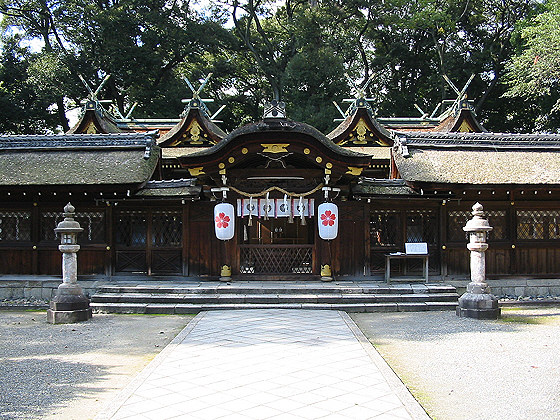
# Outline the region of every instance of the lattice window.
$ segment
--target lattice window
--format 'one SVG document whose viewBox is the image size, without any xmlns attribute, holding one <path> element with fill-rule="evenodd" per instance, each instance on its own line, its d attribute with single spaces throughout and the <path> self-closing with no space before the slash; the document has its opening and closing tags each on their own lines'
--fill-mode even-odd
<svg viewBox="0 0 560 420">
<path fill-rule="evenodd" d="M 174 246 L 178 247 L 181 246 L 182 240 L 182 211 L 154 211 L 152 214 L 152 243 L 154 247 L 167 246 Z"/>
<path fill-rule="evenodd" d="M 148 213 L 145 211 L 123 211 L 116 214 L 115 233 L 115 240 L 118 245 L 129 247 L 141 247 L 145 246 L 147 239 L 147 225 Z"/>
<path fill-rule="evenodd" d="M 467 222 L 472 216 L 470 211 L 466 210 L 457 210 L 455 211 L 450 211 L 448 214 L 448 218 L 447 235 L 448 241 L 459 241 L 463 242 L 468 240 L 468 235 L 463 229 Z"/>
<path fill-rule="evenodd" d="M 400 213 L 395 210 L 372 210 L 370 213 L 370 231 L 371 245 L 374 247 L 394 247 L 399 245 L 400 241 Z"/>
<path fill-rule="evenodd" d="M 85 230 L 78 236 L 78 242 L 87 243 L 105 243 L 105 213 L 101 211 L 102 212 L 81 212 L 76 214 L 75 218 L 80 224 L 80 226 Z"/>
<path fill-rule="evenodd" d="M 31 212 L 27 211 L 0 211 L 0 241 L 31 241 Z"/>
<path fill-rule="evenodd" d="M 433 210 L 408 210 L 406 213 L 406 242 L 418 243 L 419 242 L 425 242 L 429 244 L 436 244 L 437 242 L 438 221 L 436 212 Z"/>
<path fill-rule="evenodd" d="M 468 233 L 463 230 L 463 228 L 472 217 L 472 211 L 468 210 L 458 210 L 448 212 L 448 219 L 447 236 L 449 241 L 469 241 Z M 485 217 L 488 218 L 489 223 L 494 229 L 488 233 L 488 240 L 504 240 L 508 237 L 507 233 L 506 212 L 505 210 L 490 210 L 485 212 Z"/>
<path fill-rule="evenodd" d="M 524 240 L 560 239 L 560 210 L 544 210 L 540 211 L 534 210 L 517 210 L 517 238 Z"/>
<path fill-rule="evenodd" d="M 64 219 L 63 212 L 42 212 L 40 217 L 41 235 L 41 241 L 57 241 L 58 239 L 56 234 L 54 230 L 60 222 Z"/>
<path fill-rule="evenodd" d="M 104 212 L 80 212 L 76 213 L 75 220 L 79 222 L 81 227 L 85 230 L 79 234 L 78 242 L 87 243 L 105 243 L 105 217 Z M 42 212 L 40 220 L 41 228 L 41 241 L 58 241 L 59 239 L 54 231 L 54 230 L 60 222 L 64 220 L 63 212 Z"/>
<path fill-rule="evenodd" d="M 488 219 L 489 223 L 494 229 L 488 233 L 488 240 L 504 240 L 508 238 L 507 227 L 506 210 L 490 210 L 485 212 L 486 216 Z"/>
</svg>

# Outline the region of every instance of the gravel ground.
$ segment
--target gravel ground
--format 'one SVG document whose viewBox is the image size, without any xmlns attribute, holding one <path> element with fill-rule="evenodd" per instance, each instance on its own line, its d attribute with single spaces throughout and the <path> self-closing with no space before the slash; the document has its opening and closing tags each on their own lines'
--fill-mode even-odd
<svg viewBox="0 0 560 420">
<path fill-rule="evenodd" d="M 502 319 L 495 321 L 482 321 L 466 318 L 458 318 L 454 312 L 437 312 L 353 314 L 353 319 L 423 406 L 431 417 L 438 420 L 483 419 L 560 419 L 560 307 L 536 308 L 502 308 Z"/>
<path fill-rule="evenodd" d="M 139 372 L 176 336 L 192 317 L 186 316 L 111 315 L 95 314 L 91 321 L 74 324 L 53 325 L 46 323 L 46 311 L 24 312 L 0 311 L 0 419 L 91 419 Z"/>
</svg>

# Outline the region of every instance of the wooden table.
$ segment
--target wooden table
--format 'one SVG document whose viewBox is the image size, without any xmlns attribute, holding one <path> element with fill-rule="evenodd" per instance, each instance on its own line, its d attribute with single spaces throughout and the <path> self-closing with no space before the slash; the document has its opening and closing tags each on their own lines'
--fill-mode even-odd
<svg viewBox="0 0 560 420">
<path fill-rule="evenodd" d="M 390 283 L 391 277 L 391 260 L 396 259 L 422 259 L 423 263 L 423 275 L 422 279 L 427 283 L 428 279 L 429 262 L 428 264 L 429 254 L 414 254 L 397 253 L 393 254 L 386 254 L 385 279 L 386 283 Z M 404 275 L 406 275 L 406 266 L 404 269 Z"/>
</svg>

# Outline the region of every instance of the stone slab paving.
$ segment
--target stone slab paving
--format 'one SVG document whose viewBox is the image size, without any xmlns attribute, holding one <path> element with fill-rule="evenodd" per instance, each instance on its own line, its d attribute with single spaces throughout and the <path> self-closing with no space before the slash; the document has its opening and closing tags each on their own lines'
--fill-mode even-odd
<svg viewBox="0 0 560 420">
<path fill-rule="evenodd" d="M 121 394 L 97 419 L 169 419 L 174 418 L 197 419 L 370 419 L 430 419 L 361 333 L 346 313 L 334 311 L 272 310 L 217 311 L 200 313 Z"/>
</svg>

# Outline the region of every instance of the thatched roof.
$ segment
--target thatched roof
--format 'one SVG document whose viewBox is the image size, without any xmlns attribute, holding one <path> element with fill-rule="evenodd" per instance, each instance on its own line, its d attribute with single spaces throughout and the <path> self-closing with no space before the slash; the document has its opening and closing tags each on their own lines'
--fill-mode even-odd
<svg viewBox="0 0 560 420">
<path fill-rule="evenodd" d="M 196 179 L 182 179 L 178 180 L 158 181 L 150 181 L 140 190 L 134 196 L 141 197 L 180 198 L 196 199 L 200 197 L 201 187 L 196 185 Z"/>
<path fill-rule="evenodd" d="M 47 185 L 140 185 L 148 181 L 156 167 L 159 155 L 159 148 L 155 145 L 154 134 L 121 133 L 96 135 L 96 134 L 44 136 L 0 136 L 0 186 Z"/>
<path fill-rule="evenodd" d="M 373 197 L 374 196 L 409 196 L 418 195 L 413 189 L 406 185 L 405 181 L 401 179 L 389 180 L 383 180 L 367 178 L 361 178 L 358 183 L 352 187 L 352 193 L 357 196 Z"/>
<path fill-rule="evenodd" d="M 412 134 L 402 134 L 396 145 L 395 162 L 401 177 L 410 183 L 491 185 L 545 185 L 560 184 L 560 135 L 531 135 L 484 133 L 469 134 L 461 133 L 438 133 Z"/>
</svg>

